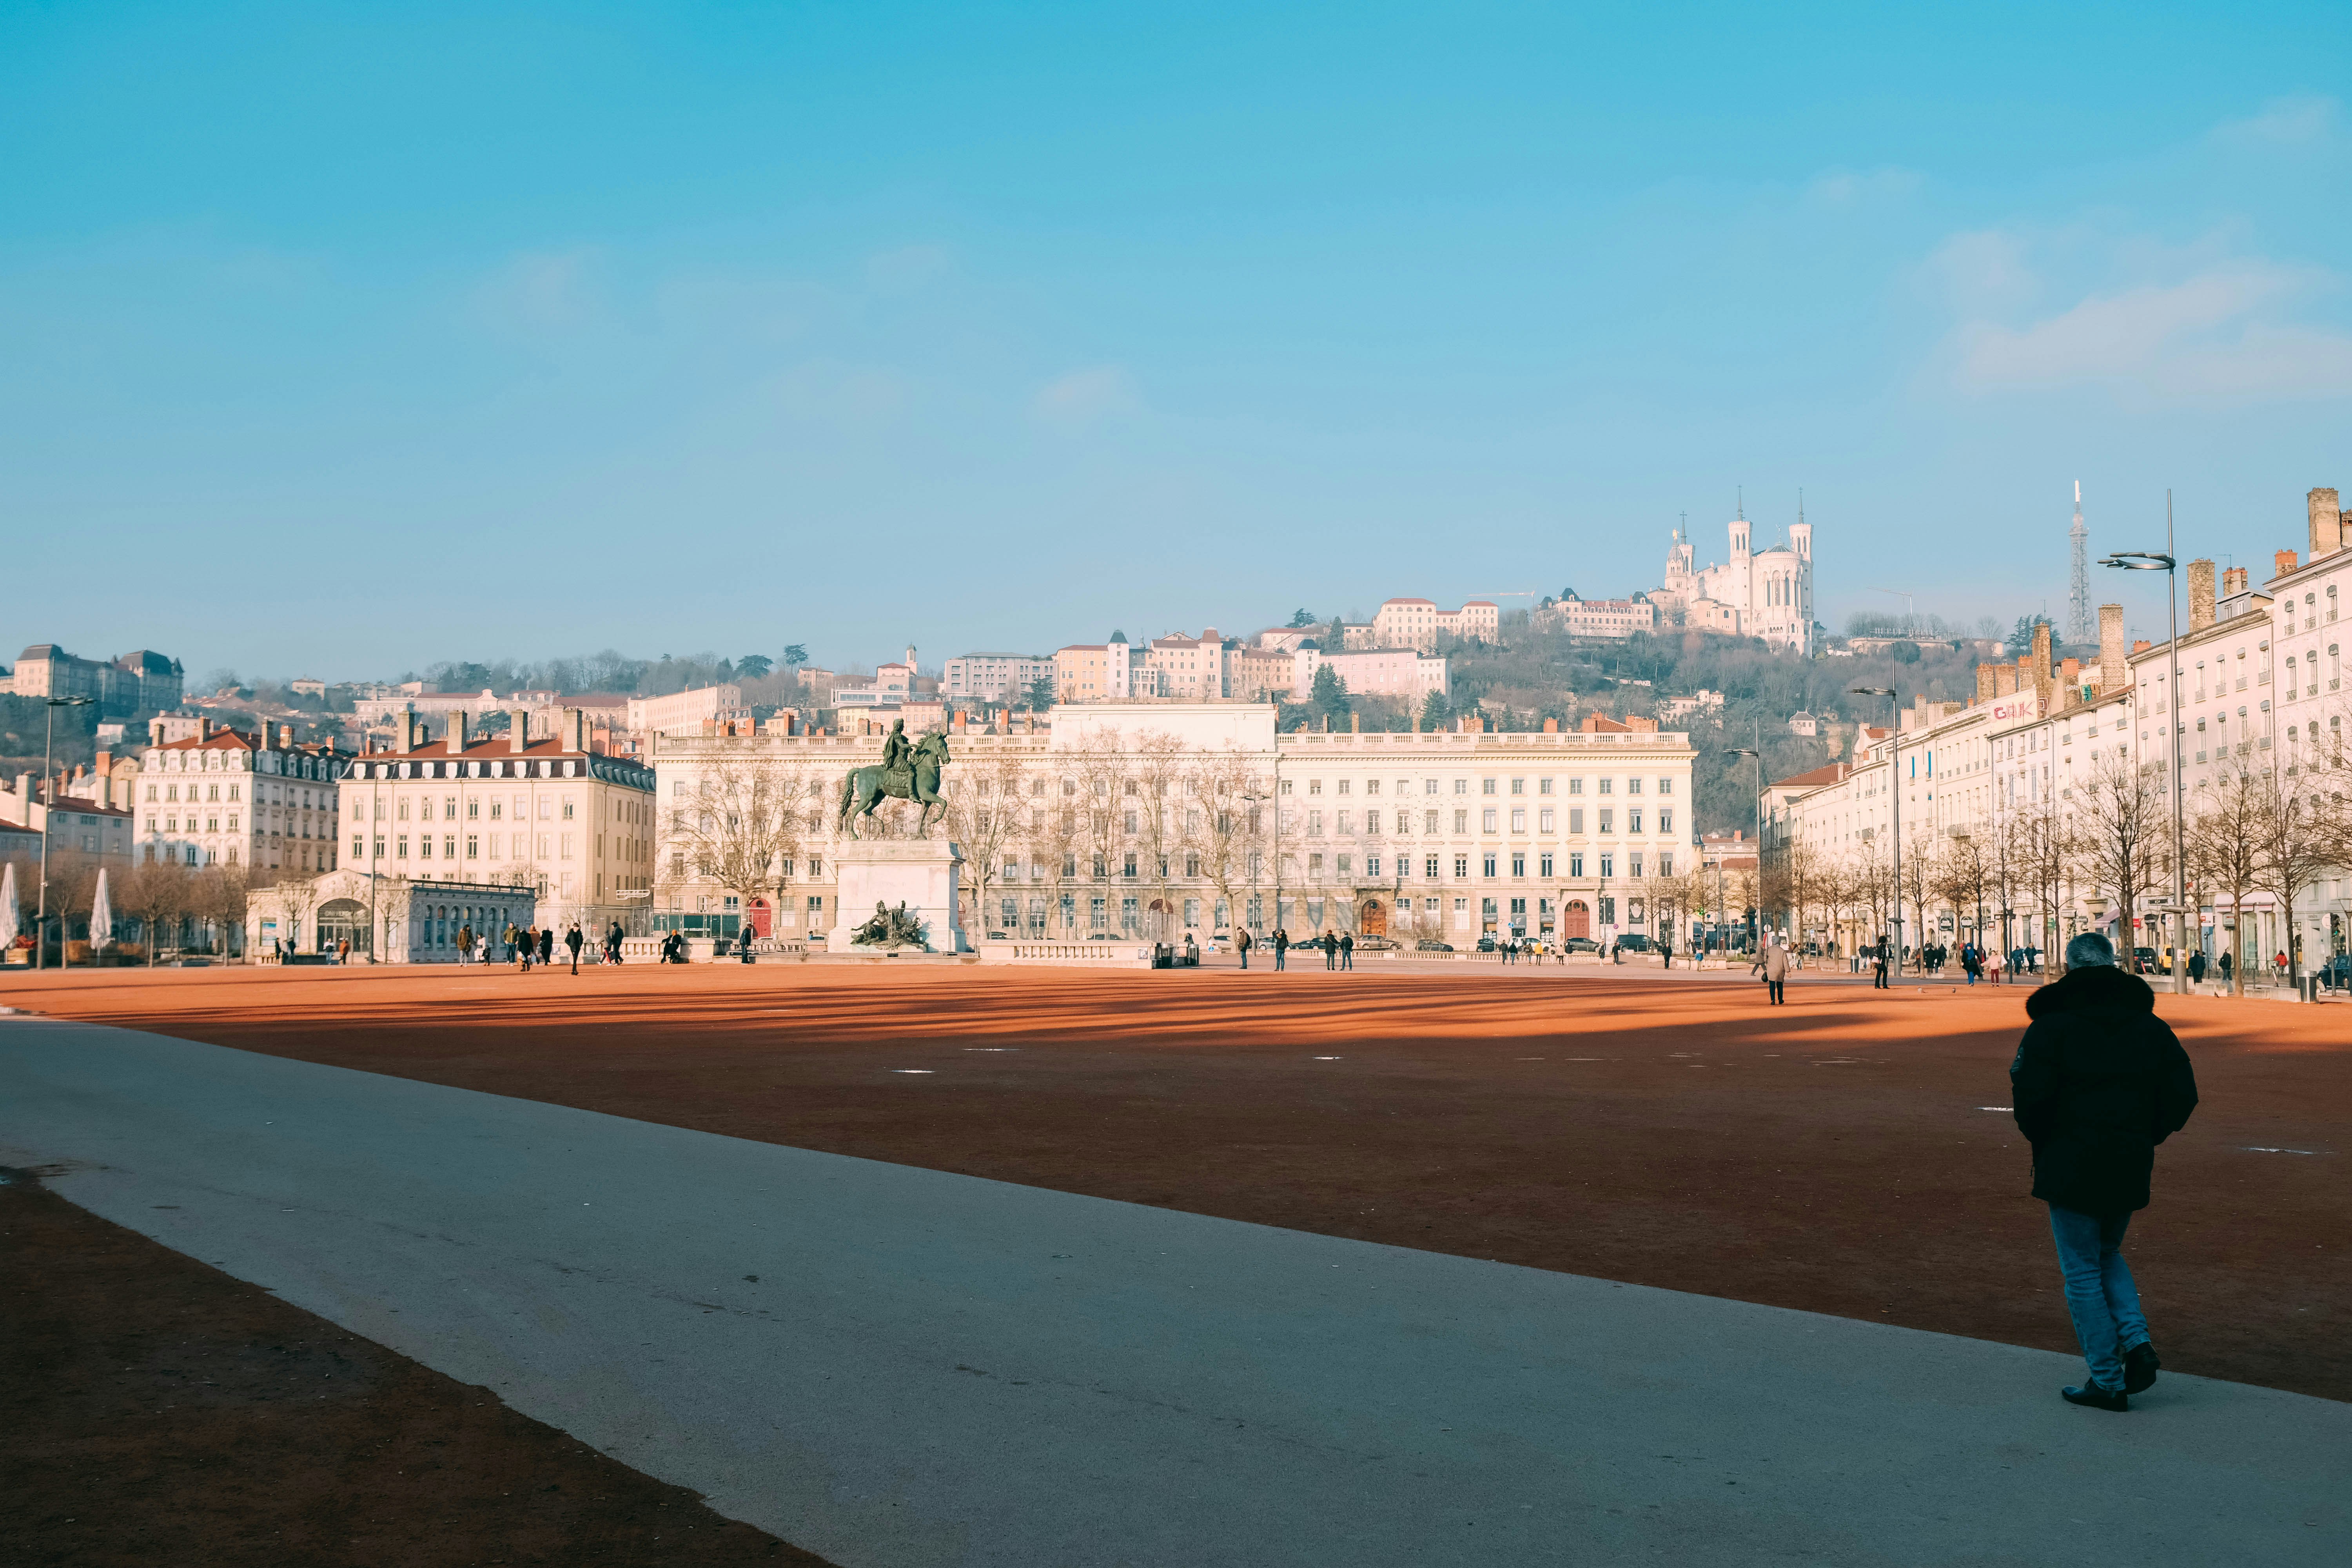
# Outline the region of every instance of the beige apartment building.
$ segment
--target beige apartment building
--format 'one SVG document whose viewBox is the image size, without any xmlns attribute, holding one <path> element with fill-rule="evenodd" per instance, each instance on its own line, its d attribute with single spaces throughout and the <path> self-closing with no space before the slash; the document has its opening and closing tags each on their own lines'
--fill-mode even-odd
<svg viewBox="0 0 2352 1568">
<path fill-rule="evenodd" d="M 199 718 L 193 732 L 170 740 L 162 738 L 177 727 L 155 721 L 135 779 L 130 780 L 139 858 L 146 861 L 175 860 L 189 866 L 239 865 L 257 875 L 287 871 L 316 874 L 336 865 L 338 800 L 349 757 L 329 747 L 293 744 L 290 729 L 262 725 L 253 731 L 241 731 Z"/>
<path fill-rule="evenodd" d="M 1621 727 L 1548 733 L 1276 733 L 1274 707 L 1228 703 L 1060 704 L 1045 733 L 951 733 L 950 836 L 964 852 L 968 931 L 977 939 L 1221 941 L 1244 925 L 1263 937 L 1281 924 L 1296 941 L 1321 931 L 1465 946 L 1488 934 L 1568 939 L 1658 934 L 1655 882 L 1689 870 L 1691 749 L 1683 734 Z M 881 737 L 741 735 L 664 736 L 654 755 L 666 834 L 683 814 L 715 810 L 746 769 L 768 769 L 789 798 L 813 802 L 758 889 L 729 889 L 696 874 L 686 848 L 662 845 L 661 916 L 699 934 L 731 935 L 744 922 L 772 936 L 808 937 L 835 925 L 834 816 L 844 774 L 879 758 Z"/>
<path fill-rule="evenodd" d="M 654 873 L 653 772 L 635 761 L 590 751 L 584 714 L 566 709 L 551 738 L 530 739 L 520 714 L 514 717 L 509 733 L 487 739 L 471 736 L 466 712 L 448 714 L 446 731 L 436 739 L 412 716 L 404 719 L 392 746 L 352 758 L 342 786 L 341 838 L 348 868 L 418 881 L 496 885 L 532 890 L 539 923 L 600 931 L 615 918 L 631 932 L 642 931 Z"/>
<path fill-rule="evenodd" d="M 730 681 L 656 697 L 626 698 L 625 725 L 630 734 L 641 737 L 663 731 L 697 730 L 705 721 L 727 721 L 748 716 L 740 685 Z"/>
<path fill-rule="evenodd" d="M 1486 601 L 1470 601 L 1454 610 L 1442 610 L 1433 601 L 1418 598 L 1393 598 L 1381 604 L 1372 621 L 1372 642 L 1379 647 L 1412 648 L 1426 653 L 1435 652 L 1440 635 L 1491 643 L 1498 637 L 1500 606 Z"/>
</svg>

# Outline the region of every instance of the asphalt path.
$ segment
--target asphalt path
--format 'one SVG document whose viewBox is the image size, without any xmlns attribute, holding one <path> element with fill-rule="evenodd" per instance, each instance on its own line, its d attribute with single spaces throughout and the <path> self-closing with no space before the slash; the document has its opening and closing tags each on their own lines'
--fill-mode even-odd
<svg viewBox="0 0 2352 1568">
<path fill-rule="evenodd" d="M 2352 1405 L 2170 1373 L 2126 1416 L 2066 1407 L 2055 1395 L 2081 1363 L 2042 1352 L 1284 1230 L 832 1155 L 95 1026 L 0 1017 L 0 1163 L 45 1168 L 68 1198 L 462 1380 L 846 1568 L 953 1564 L 1577 1563 L 2338 1563 L 2352 1560 Z"/>
</svg>

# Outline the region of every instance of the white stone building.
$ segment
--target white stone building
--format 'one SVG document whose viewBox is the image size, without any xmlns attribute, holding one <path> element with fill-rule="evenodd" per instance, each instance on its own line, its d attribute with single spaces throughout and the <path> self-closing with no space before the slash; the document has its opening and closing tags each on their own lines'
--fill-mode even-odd
<svg viewBox="0 0 2352 1568">
<path fill-rule="evenodd" d="M 961 816 L 969 933 L 1066 940 L 1224 940 L 1241 923 L 1263 937 L 1279 923 L 1297 940 L 1324 931 L 1466 946 L 1485 935 L 1559 938 L 1659 934 L 1650 906 L 1654 880 L 1689 870 L 1691 749 L 1681 733 L 1616 729 L 1541 733 L 1276 732 L 1274 707 L 1232 703 L 1061 704 L 1043 733 L 953 733 L 945 788 Z M 834 813 L 844 774 L 879 757 L 880 736 L 664 736 L 654 751 L 663 822 L 697 805 L 712 770 L 751 761 L 791 775 L 823 808 L 754 911 L 725 901 L 744 896 L 688 877 L 661 896 L 684 918 L 766 920 L 770 935 L 807 937 L 835 923 Z M 685 860 L 664 843 L 662 866 Z"/>
<path fill-rule="evenodd" d="M 951 702 L 969 702 L 996 705 L 1020 702 L 1025 698 L 1032 684 L 1043 679 L 1050 684 L 1054 676 L 1054 660 L 1050 656 L 997 652 L 974 652 L 946 660 L 941 680 L 941 697 Z"/>
</svg>

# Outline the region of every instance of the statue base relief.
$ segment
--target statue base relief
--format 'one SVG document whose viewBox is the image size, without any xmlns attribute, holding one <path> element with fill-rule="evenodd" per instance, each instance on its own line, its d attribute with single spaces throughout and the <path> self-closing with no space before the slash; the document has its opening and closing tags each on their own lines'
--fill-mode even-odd
<svg viewBox="0 0 2352 1568">
<path fill-rule="evenodd" d="M 963 858 L 953 844 L 943 837 L 931 839 L 837 840 L 830 848 L 837 893 L 836 921 L 824 941 L 829 953 L 883 958 L 894 952 L 951 954 L 971 951 L 958 921 L 960 877 Z M 902 902 L 922 932 L 924 943 L 897 948 L 857 944 L 852 937 L 874 918 L 877 904 L 894 911 Z"/>
</svg>

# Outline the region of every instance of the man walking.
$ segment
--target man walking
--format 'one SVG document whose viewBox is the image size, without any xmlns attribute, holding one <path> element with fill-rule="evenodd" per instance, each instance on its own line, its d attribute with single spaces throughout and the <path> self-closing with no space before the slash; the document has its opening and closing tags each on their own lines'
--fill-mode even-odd
<svg viewBox="0 0 2352 1568">
<path fill-rule="evenodd" d="M 618 964 L 621 961 L 621 951 L 624 935 L 620 923 L 615 920 L 611 922 L 604 938 L 604 961 L 610 964 Z"/>
<path fill-rule="evenodd" d="M 1283 973 L 1286 967 L 1286 953 L 1289 944 L 1286 930 L 1278 925 L 1273 934 L 1272 942 L 1274 946 L 1276 970 Z"/>
<path fill-rule="evenodd" d="M 1339 968 L 1346 971 L 1352 971 L 1352 960 L 1354 946 L 1352 933 L 1346 933 L 1339 938 L 1338 945 L 1340 955 Z"/>
<path fill-rule="evenodd" d="M 540 929 L 538 935 L 538 959 L 543 968 L 551 963 L 554 940 L 554 930 L 551 927 Z"/>
<path fill-rule="evenodd" d="M 1873 955 L 1874 989 L 1889 989 L 1889 945 L 1886 938 L 1883 935 L 1875 945 Z"/>
<path fill-rule="evenodd" d="M 564 940 L 570 952 L 572 974 L 578 975 L 580 953 L 584 944 L 584 936 L 576 919 L 571 924 Z"/>
<path fill-rule="evenodd" d="M 1784 988 L 1789 962 L 1787 949 L 1780 942 L 1769 937 L 1760 955 L 1751 969 L 1751 974 L 1761 973 L 1768 989 L 1768 1005 L 1785 1005 Z"/>
<path fill-rule="evenodd" d="M 1248 957 L 1253 942 L 1248 930 L 1244 927 L 1236 931 L 1235 947 L 1240 958 L 1240 969 L 1245 973 L 1248 966 Z"/>
<path fill-rule="evenodd" d="M 1325 952 L 1327 971 L 1336 970 L 1339 947 L 1336 936 L 1327 930 L 1323 934 L 1319 944 Z"/>
<path fill-rule="evenodd" d="M 2154 1146 L 2185 1125 L 2199 1100 L 2191 1064 L 2168 1026 L 2154 1015 L 2154 994 L 2146 982 L 2116 967 L 2116 952 L 2105 936 L 2085 931 L 2066 944 L 2066 974 L 2028 998 L 2030 1024 L 2011 1068 L 2014 1119 L 2033 1151 L 2032 1196 L 2048 1204 L 2068 1309 L 2090 1373 L 2085 1384 L 2061 1391 L 2071 1404 L 2117 1412 L 2155 1382 L 2159 1368 L 2133 1277 L 2119 1250 L 2132 1214 L 2149 1204 Z"/>
</svg>

